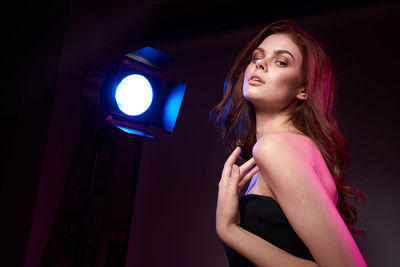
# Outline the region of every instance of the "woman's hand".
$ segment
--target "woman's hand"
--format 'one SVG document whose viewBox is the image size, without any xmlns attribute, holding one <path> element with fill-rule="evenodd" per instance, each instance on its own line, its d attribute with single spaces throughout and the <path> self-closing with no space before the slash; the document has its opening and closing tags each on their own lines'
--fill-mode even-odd
<svg viewBox="0 0 400 267">
<path fill-rule="evenodd" d="M 216 213 L 216 229 L 219 236 L 220 234 L 231 225 L 240 225 L 240 216 L 238 206 L 238 196 L 242 187 L 258 170 L 257 166 L 251 169 L 255 164 L 254 158 L 252 158 L 239 167 L 235 163 L 241 151 L 240 147 L 236 147 L 225 163 L 224 166 L 219 184 L 218 199 Z"/>
</svg>

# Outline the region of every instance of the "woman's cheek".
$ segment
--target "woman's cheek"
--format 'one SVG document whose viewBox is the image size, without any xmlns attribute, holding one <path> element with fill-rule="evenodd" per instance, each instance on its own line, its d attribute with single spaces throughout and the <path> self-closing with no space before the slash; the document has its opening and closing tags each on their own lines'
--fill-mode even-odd
<svg viewBox="0 0 400 267">
<path fill-rule="evenodd" d="M 292 94 L 296 91 L 298 84 L 298 77 L 296 73 L 284 73 L 286 74 L 282 74 L 278 79 L 275 80 L 277 81 L 275 85 L 276 85 L 277 88 L 281 88 L 282 91 L 286 93 L 291 95 Z"/>
</svg>

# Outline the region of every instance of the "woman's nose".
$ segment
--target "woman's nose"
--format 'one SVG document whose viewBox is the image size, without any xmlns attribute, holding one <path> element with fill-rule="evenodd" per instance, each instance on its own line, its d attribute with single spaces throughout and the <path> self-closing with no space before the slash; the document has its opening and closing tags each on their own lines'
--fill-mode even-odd
<svg viewBox="0 0 400 267">
<path fill-rule="evenodd" d="M 260 59 L 259 58 L 256 62 L 256 67 L 257 69 L 261 68 L 263 71 L 265 69 L 263 61 Z"/>
</svg>

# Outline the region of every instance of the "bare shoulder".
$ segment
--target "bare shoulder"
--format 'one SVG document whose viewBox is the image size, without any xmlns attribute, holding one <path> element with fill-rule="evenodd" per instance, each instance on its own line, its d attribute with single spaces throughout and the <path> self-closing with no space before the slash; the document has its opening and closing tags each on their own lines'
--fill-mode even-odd
<svg viewBox="0 0 400 267">
<path fill-rule="evenodd" d="M 334 203 L 337 203 L 337 192 L 335 183 L 322 155 L 312 139 L 304 135 L 287 132 L 271 132 L 261 137 L 253 147 L 253 156 L 257 165 L 263 165 L 265 169 L 264 177 L 263 177 L 266 183 L 272 185 L 274 179 L 279 176 L 271 174 L 275 172 L 286 172 L 287 174 L 296 172 L 305 174 L 303 177 L 308 177 L 318 179 Z M 305 175 L 312 172 L 316 175 Z"/>
<path fill-rule="evenodd" d="M 265 155 L 265 152 L 282 154 L 280 153 L 291 153 L 292 156 L 301 158 L 302 162 L 312 164 L 314 164 L 317 151 L 318 150 L 316 146 L 310 138 L 304 135 L 288 132 L 271 132 L 261 137 L 253 147 L 253 156 L 257 156 L 257 154 Z"/>
</svg>

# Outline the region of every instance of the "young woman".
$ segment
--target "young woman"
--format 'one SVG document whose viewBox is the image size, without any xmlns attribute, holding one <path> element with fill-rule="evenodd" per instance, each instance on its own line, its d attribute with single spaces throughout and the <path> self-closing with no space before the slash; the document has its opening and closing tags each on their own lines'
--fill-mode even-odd
<svg viewBox="0 0 400 267">
<path fill-rule="evenodd" d="M 222 241 L 231 266 L 319 266 L 326 267 L 367 266 L 350 232 L 360 232 L 351 226 L 357 219 L 356 210 L 345 201 L 344 196 L 362 198 L 362 194 L 357 190 L 344 184 L 344 175 L 349 163 L 347 139 L 341 135 L 334 115 L 334 81 L 331 62 L 321 44 L 290 20 L 282 20 L 270 24 L 248 43 L 237 58 L 225 81 L 225 94 L 223 99 L 210 113 L 222 130 L 223 136 L 232 152 L 225 164 L 220 178 L 216 215 L 216 231 Z M 251 179 L 247 193 L 239 199 L 241 188 Z M 240 167 L 234 163 L 239 156 L 244 162 Z"/>
</svg>

